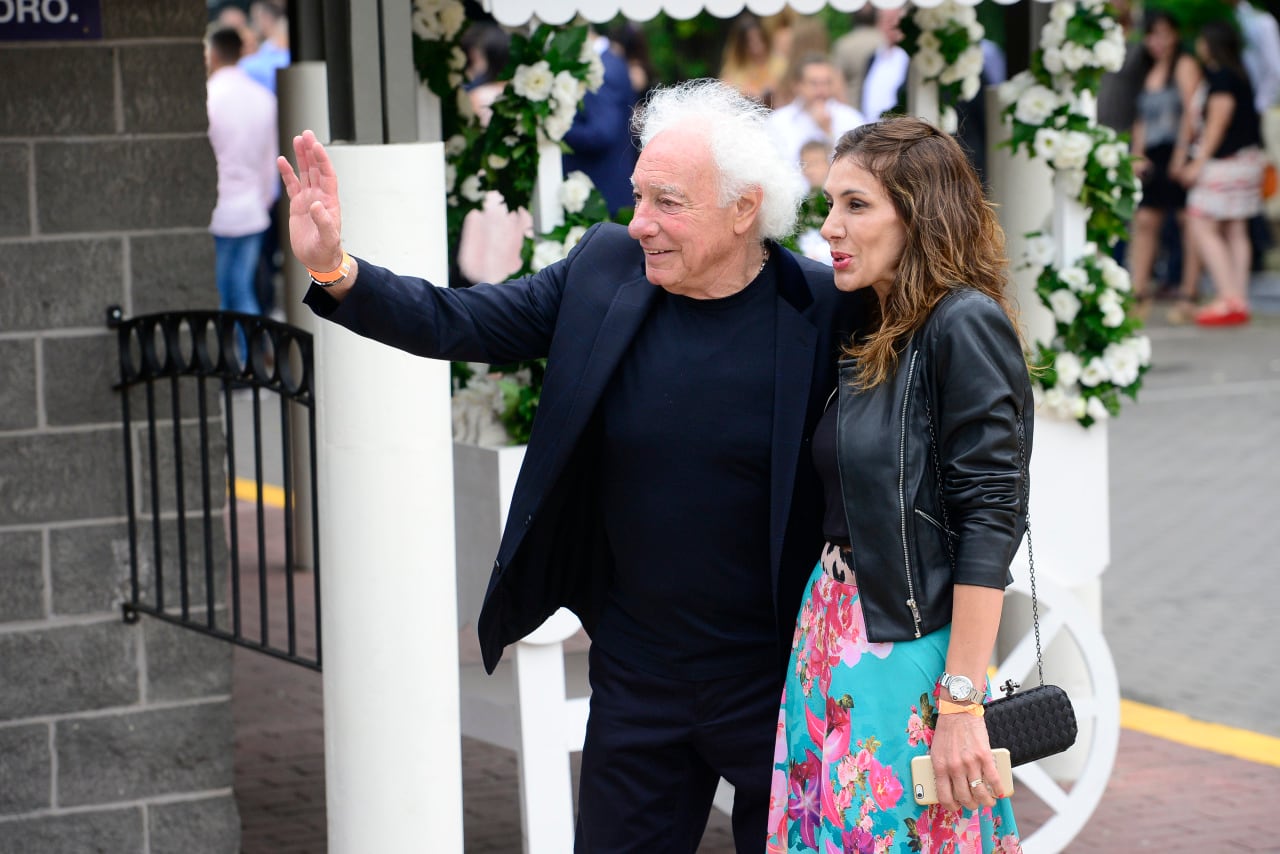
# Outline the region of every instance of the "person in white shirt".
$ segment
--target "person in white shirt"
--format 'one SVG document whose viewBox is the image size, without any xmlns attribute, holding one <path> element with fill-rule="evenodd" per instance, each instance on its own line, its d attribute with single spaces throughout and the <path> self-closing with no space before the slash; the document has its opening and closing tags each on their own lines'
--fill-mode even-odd
<svg viewBox="0 0 1280 854">
<path fill-rule="evenodd" d="M 251 77 L 276 94 L 276 70 L 289 66 L 291 60 L 288 21 L 282 6 L 273 0 L 254 0 L 250 8 L 250 16 L 254 28 L 260 36 L 260 45 L 256 51 L 244 53 L 238 63 Z"/>
<path fill-rule="evenodd" d="M 900 90 L 906 81 L 910 57 L 900 45 L 903 35 L 900 25 L 903 13 L 901 8 L 877 9 L 875 25 L 880 37 L 880 43 L 873 54 L 864 78 L 861 100 L 862 110 L 868 121 L 877 121 L 883 114 L 892 110 L 898 103 Z"/>
<path fill-rule="evenodd" d="M 255 289 L 255 279 L 263 236 L 270 222 L 268 213 L 277 189 L 278 174 L 275 159 L 278 153 L 276 97 L 237 66 L 243 43 L 236 30 L 225 28 L 212 32 L 206 42 L 208 135 L 217 165 L 217 199 L 208 228 L 215 240 L 216 275 L 221 310 L 256 314 L 261 312 Z"/>
<path fill-rule="evenodd" d="M 1256 111 L 1260 114 L 1266 113 L 1267 109 L 1280 103 L 1280 26 L 1270 12 L 1255 7 L 1245 0 L 1233 0 L 1236 20 L 1240 28 L 1244 43 L 1242 59 L 1254 90 Z"/>
<path fill-rule="evenodd" d="M 769 120 L 769 128 L 783 154 L 793 163 L 800 163 L 802 147 L 807 143 L 816 140 L 827 143 L 829 150 L 844 133 L 865 123 L 863 116 L 859 111 L 835 98 L 837 70 L 825 55 L 813 54 L 800 59 L 794 73 L 794 86 L 795 98 L 787 105 L 773 112 Z"/>
</svg>

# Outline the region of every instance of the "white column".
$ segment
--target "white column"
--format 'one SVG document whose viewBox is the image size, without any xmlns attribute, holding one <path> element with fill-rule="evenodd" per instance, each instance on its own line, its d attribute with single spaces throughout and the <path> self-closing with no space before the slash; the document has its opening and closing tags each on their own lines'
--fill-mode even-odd
<svg viewBox="0 0 1280 854">
<path fill-rule="evenodd" d="M 936 127 L 940 127 L 940 116 L 939 87 L 935 81 L 925 82 L 917 64 L 912 62 L 908 70 L 908 89 L 907 110 L 908 114 L 913 115 L 932 124 Z"/>
<path fill-rule="evenodd" d="M 425 142 L 442 141 L 443 135 L 441 105 L 440 98 L 424 83 L 419 83 L 417 92 L 418 139 Z"/>
<path fill-rule="evenodd" d="M 424 850 L 463 850 L 451 433 L 448 363 L 414 357 L 357 336 L 333 324 L 322 324 L 317 333 L 321 531 L 324 577 L 322 600 L 325 736 L 329 849 L 334 854 L 408 854 Z M 439 282 L 446 281 L 443 145 L 438 142 L 401 145 L 334 145 L 329 151 L 340 179 L 345 243 L 349 250 L 398 270 L 411 271 Z"/>
<path fill-rule="evenodd" d="M 536 235 L 550 231 L 563 223 L 563 210 L 558 196 L 563 177 L 561 150 L 556 143 L 544 142 L 538 146 L 538 173 L 532 203 Z"/>
<path fill-rule="evenodd" d="M 1109 507 L 1106 423 L 1100 423 L 1086 429 L 1075 422 L 1036 413 L 1031 471 L 1032 494 L 1031 525 L 1038 578 L 1048 577 L 1073 594 L 1088 613 L 1100 619 L 1101 599 L 1100 576 L 1110 561 Z M 994 89 L 988 91 L 989 174 L 1011 260 L 1021 257 L 1026 232 L 1050 229 L 1054 235 L 1058 264 L 1078 258 L 1084 245 L 1086 209 L 1055 185 L 1052 170 L 1043 162 L 994 144 L 1008 137 L 1009 130 L 1000 120 L 998 99 Z M 1011 270 L 1027 344 L 1050 339 L 1055 331 L 1052 314 L 1042 306 L 1035 290 L 1035 271 Z M 1083 700 L 1094 696 L 1082 657 L 1064 643 L 1045 650 L 1046 679 L 1064 688 L 1073 699 Z M 1008 652 L 1009 638 L 1021 638 L 1031 625 L 1030 604 L 1020 607 L 1014 599 L 1002 622 L 1000 654 Z M 1043 760 L 1041 765 L 1057 779 L 1076 779 L 1084 753 L 1080 751 Z M 1028 572 L 1025 542 L 1012 567 L 1016 577 L 1025 578 Z M 1089 721 L 1082 719 L 1079 740 L 1086 744 L 1093 735 Z"/>
<path fill-rule="evenodd" d="M 1110 562 L 1108 445 L 1106 421 L 1084 429 L 1076 422 L 1042 419 L 1036 442 L 1045 452 L 1033 467 L 1033 477 L 1042 477 L 1042 486 L 1037 490 L 1036 527 L 1054 559 L 1044 571 L 1075 595 L 1081 604 L 1101 622 L 1102 597 L 1100 577 Z M 1078 259 L 1084 250 L 1089 210 L 1055 180 L 1053 218 L 1056 257 L 1060 268 Z M 1070 696 L 1083 699 L 1095 696 L 1084 660 L 1076 649 L 1063 644 L 1049 648 L 1045 668 Z M 1046 771 L 1061 779 L 1076 779 L 1082 769 L 1082 753 L 1049 758 L 1043 763 Z M 1096 119 L 1096 104 L 1089 93 L 1082 93 L 1079 100 L 1079 112 Z M 1080 721 L 1080 742 L 1087 743 L 1093 736 L 1092 721 Z"/>
<path fill-rule="evenodd" d="M 1053 173 L 1043 162 L 1029 157 L 1023 151 L 1016 154 L 998 143 L 1008 138 L 1009 130 L 999 119 L 998 98 L 993 87 L 986 91 L 987 103 L 988 175 L 998 216 L 1006 237 L 1006 249 L 1011 262 L 1010 272 L 1013 283 L 1024 334 L 1029 344 L 1037 339 L 1046 340 L 1052 335 L 1054 327 L 1051 313 L 1042 305 L 1035 291 L 1035 271 L 1017 268 L 1017 259 L 1023 255 L 1026 233 L 1052 228 L 1052 214 L 1055 200 L 1052 188 Z"/>
<path fill-rule="evenodd" d="M 306 129 L 312 129 L 322 142 L 328 142 L 329 124 L 327 97 L 326 65 L 322 62 L 298 62 L 277 70 L 278 134 L 280 151 L 293 162 L 292 138 Z M 302 509 L 294 514 L 295 562 L 299 568 L 314 569 L 313 537 L 314 533 L 309 505 L 312 494 L 309 426 L 304 418 L 291 418 L 290 427 L 295 506 Z M 279 240 L 283 253 L 282 270 L 285 282 L 283 300 L 288 323 L 315 334 L 319 319 L 301 303 L 309 283 L 309 275 L 290 250 L 288 227 L 288 199 L 282 190 Z"/>
</svg>

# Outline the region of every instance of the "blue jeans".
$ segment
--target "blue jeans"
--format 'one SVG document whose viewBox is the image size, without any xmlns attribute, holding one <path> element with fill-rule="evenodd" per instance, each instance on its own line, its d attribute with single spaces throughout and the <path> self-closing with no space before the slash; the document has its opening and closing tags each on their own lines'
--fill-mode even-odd
<svg viewBox="0 0 1280 854">
<path fill-rule="evenodd" d="M 256 314 L 260 313 L 255 284 L 263 233 L 258 233 L 239 237 L 226 237 L 214 236 L 216 259 L 216 280 L 219 293 L 221 310 Z"/>
</svg>

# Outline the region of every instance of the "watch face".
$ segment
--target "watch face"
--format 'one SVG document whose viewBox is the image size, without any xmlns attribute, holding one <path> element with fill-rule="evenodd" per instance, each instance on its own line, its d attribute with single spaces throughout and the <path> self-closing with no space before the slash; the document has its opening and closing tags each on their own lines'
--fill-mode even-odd
<svg viewBox="0 0 1280 854">
<path fill-rule="evenodd" d="M 948 683 L 948 690 L 950 695 L 953 700 L 958 701 L 968 700 L 972 694 L 973 688 L 973 684 L 966 676 L 956 675 L 951 677 Z"/>
</svg>

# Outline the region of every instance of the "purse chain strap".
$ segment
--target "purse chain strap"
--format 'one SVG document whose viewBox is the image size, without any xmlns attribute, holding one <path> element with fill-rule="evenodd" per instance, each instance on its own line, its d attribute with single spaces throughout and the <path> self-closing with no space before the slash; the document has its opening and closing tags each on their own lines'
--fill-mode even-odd
<svg viewBox="0 0 1280 854">
<path fill-rule="evenodd" d="M 1020 416 L 1018 422 L 1018 444 L 1024 496 L 1027 508 L 1025 518 L 1033 623 L 1036 648 L 1036 661 L 1040 685 L 1044 685 L 1041 637 L 1038 615 L 1038 602 L 1035 579 L 1034 556 L 1030 525 L 1029 483 L 1028 468 L 1025 450 L 1025 431 Z M 930 404 L 926 394 L 924 399 L 930 435 L 930 449 L 943 524 L 943 536 L 954 574 L 956 563 L 947 509 L 947 504 L 942 488 L 942 470 L 939 463 L 935 430 Z M 1010 697 L 1017 686 L 1011 680 L 1004 685 L 1004 689 Z"/>
</svg>

